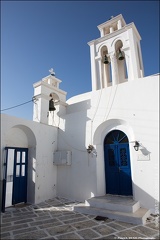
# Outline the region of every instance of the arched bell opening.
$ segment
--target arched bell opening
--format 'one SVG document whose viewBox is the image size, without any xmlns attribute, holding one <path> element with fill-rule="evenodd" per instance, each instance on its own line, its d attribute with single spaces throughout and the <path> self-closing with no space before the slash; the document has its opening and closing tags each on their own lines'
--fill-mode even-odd
<svg viewBox="0 0 160 240">
<path fill-rule="evenodd" d="M 101 63 L 102 71 L 102 87 L 104 88 L 111 85 L 111 80 L 112 82 L 111 75 L 110 62 L 110 58 L 108 54 L 108 48 L 105 46 L 104 45 L 101 49 L 101 53 L 102 65 Z"/>
<path fill-rule="evenodd" d="M 49 102 L 49 111 L 51 112 L 56 110 L 55 105 L 57 105 L 60 100 L 58 95 L 55 93 L 53 92 L 49 94 L 50 99 Z"/>
<path fill-rule="evenodd" d="M 59 107 L 58 105 L 60 101 L 60 99 L 58 95 L 59 94 L 54 93 L 56 92 L 51 92 L 49 95 L 49 101 L 48 112 L 47 116 L 48 120 L 48 125 L 54 125 L 55 119 L 56 116 L 58 111 L 59 111 Z M 53 113 L 56 111 L 56 114 Z"/>
<path fill-rule="evenodd" d="M 119 83 L 121 83 L 125 82 L 128 78 L 128 73 L 126 63 L 126 57 L 124 51 L 122 50 L 123 46 L 123 44 L 121 40 L 118 40 L 115 45 L 115 49 L 117 62 L 118 72 L 119 79 Z"/>
</svg>

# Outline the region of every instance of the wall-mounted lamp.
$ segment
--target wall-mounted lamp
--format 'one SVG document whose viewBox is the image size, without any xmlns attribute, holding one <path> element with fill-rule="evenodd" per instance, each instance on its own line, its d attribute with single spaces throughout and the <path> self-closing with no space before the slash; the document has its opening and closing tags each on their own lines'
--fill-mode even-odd
<svg viewBox="0 0 160 240">
<path fill-rule="evenodd" d="M 94 150 L 94 146 L 93 145 L 89 145 L 87 149 L 87 152 L 90 153 Z"/>
<path fill-rule="evenodd" d="M 90 154 L 91 153 L 97 157 L 97 152 L 93 145 L 89 145 L 87 149 L 87 152 Z"/>
<path fill-rule="evenodd" d="M 137 150 L 138 152 L 140 145 L 138 141 L 135 141 L 135 143 L 134 148 L 136 152 Z"/>
</svg>

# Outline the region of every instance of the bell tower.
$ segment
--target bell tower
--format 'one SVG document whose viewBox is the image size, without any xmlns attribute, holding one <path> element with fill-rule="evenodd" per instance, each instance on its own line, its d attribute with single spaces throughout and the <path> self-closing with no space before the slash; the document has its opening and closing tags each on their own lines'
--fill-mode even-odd
<svg viewBox="0 0 160 240">
<path fill-rule="evenodd" d="M 54 124 L 59 117 L 60 116 L 64 114 L 66 106 L 66 92 L 60 89 L 59 90 L 59 85 L 62 81 L 56 77 L 54 72 L 52 68 L 49 70 L 50 74 L 49 76 L 44 77 L 41 81 L 37 82 L 33 85 L 34 89 L 34 94 L 33 101 L 34 99 L 33 117 L 33 121 L 39 122 L 50 125 L 54 125 Z"/>
<path fill-rule="evenodd" d="M 115 17 L 112 16 L 108 21 L 99 25 L 98 28 L 100 32 L 100 38 L 89 42 L 88 44 L 90 47 L 91 70 L 92 84 L 92 91 L 122 83 L 127 81 L 131 81 L 135 79 L 140 78 L 144 76 L 142 57 L 140 43 L 141 38 L 133 22 L 127 25 L 122 15 L 121 14 Z"/>
</svg>

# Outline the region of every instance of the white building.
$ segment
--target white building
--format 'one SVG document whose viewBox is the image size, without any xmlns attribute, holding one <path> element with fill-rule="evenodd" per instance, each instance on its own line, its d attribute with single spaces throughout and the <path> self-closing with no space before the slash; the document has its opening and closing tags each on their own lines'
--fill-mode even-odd
<svg viewBox="0 0 160 240">
<path fill-rule="evenodd" d="M 159 191 L 159 114 L 159 99 L 159 74 L 144 77 L 143 64 L 140 45 L 141 38 L 133 22 L 127 25 L 121 14 L 98 26 L 100 33 L 100 38 L 89 42 L 91 59 L 92 91 L 87 93 L 76 96 L 66 101 L 66 92 L 59 88 L 60 81 L 53 73 L 34 84 L 34 105 L 33 122 L 1 114 L 2 132 L 2 159 L 1 165 L 3 172 L 2 177 L 3 191 L 1 199 L 3 208 L 22 201 L 33 203 L 37 203 L 56 196 L 60 196 L 74 200 L 83 201 L 96 196 L 111 195 L 129 196 L 138 203 L 141 209 L 145 208 L 154 213 L 158 213 Z M 52 109 L 49 110 L 49 104 Z"/>
</svg>

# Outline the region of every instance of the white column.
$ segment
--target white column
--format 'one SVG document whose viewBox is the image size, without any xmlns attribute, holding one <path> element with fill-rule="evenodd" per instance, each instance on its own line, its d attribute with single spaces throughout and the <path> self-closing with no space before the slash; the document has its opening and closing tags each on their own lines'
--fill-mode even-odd
<svg viewBox="0 0 160 240">
<path fill-rule="evenodd" d="M 98 79 L 99 83 L 99 87 L 100 89 L 104 87 L 103 84 L 102 71 L 102 65 L 101 58 L 102 57 L 98 58 L 98 62 L 99 74 Z"/>
<path fill-rule="evenodd" d="M 114 31 L 113 27 L 110 27 L 110 33 L 114 32 Z"/>
<path fill-rule="evenodd" d="M 122 28 L 122 24 L 121 20 L 118 20 L 118 22 L 117 26 L 118 30 Z"/>
<path fill-rule="evenodd" d="M 136 41 L 133 31 L 133 29 L 129 29 L 128 31 L 128 35 L 130 44 L 130 49 L 131 63 L 130 68 L 132 72 L 132 79 L 139 78 L 140 76 L 139 62 L 137 48 Z"/>
<path fill-rule="evenodd" d="M 104 35 L 104 29 L 101 29 L 100 32 L 101 37 L 105 36 Z"/>
<path fill-rule="evenodd" d="M 130 50 L 128 49 L 123 49 L 124 51 L 126 66 L 127 70 L 126 68 L 127 72 L 128 78 L 128 81 L 132 80 L 131 74 L 131 70 L 130 65 L 131 67 L 130 54 Z"/>
<path fill-rule="evenodd" d="M 40 98 L 41 106 L 39 110 L 40 110 L 40 122 L 44 124 L 47 124 L 48 126 L 48 118 L 49 104 L 49 100 L 44 97 L 42 97 Z"/>
<path fill-rule="evenodd" d="M 91 46 L 90 44 L 90 53 L 91 67 L 91 71 L 92 85 L 92 91 L 97 90 L 97 78 L 96 69 L 95 54 L 95 49 L 94 42 Z"/>
<path fill-rule="evenodd" d="M 112 81 L 112 86 L 116 85 L 116 83 L 117 85 L 119 81 L 117 80 L 119 80 L 118 73 L 117 60 L 115 54 L 111 54 L 110 56 L 111 62 L 111 67 Z"/>
</svg>

